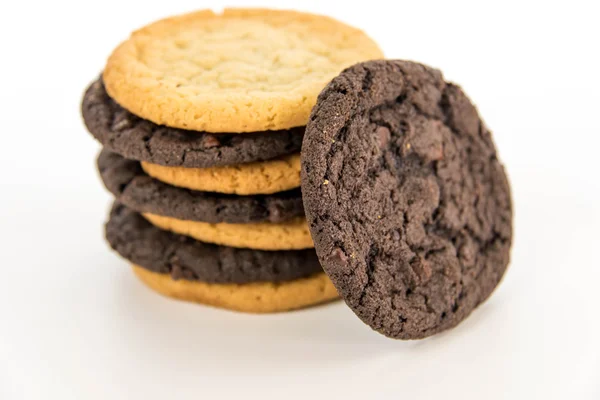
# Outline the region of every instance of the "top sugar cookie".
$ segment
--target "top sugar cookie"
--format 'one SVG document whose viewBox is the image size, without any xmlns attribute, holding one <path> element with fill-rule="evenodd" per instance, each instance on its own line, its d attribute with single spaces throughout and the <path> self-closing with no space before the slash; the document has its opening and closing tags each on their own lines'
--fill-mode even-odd
<svg viewBox="0 0 600 400">
<path fill-rule="evenodd" d="M 113 52 L 107 63 L 103 76 L 108 94 L 130 112 L 155 123 L 190 130 L 234 133 L 285 129 L 305 125 L 318 94 L 329 81 L 346 67 L 361 61 L 383 57 L 382 52 L 374 42 L 361 31 L 327 17 L 297 12 L 256 9 L 226 9 L 221 15 L 205 10 L 165 19 L 154 23 L 135 32 Z"/>
</svg>

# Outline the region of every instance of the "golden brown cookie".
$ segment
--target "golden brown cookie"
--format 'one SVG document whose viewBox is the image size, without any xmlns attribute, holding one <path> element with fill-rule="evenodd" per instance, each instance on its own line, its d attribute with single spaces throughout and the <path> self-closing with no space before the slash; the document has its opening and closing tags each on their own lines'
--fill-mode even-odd
<svg viewBox="0 0 600 400">
<path fill-rule="evenodd" d="M 330 280 L 323 272 L 308 277 L 280 283 L 262 282 L 243 284 L 211 284 L 199 281 L 179 280 L 173 280 L 169 275 L 152 272 L 137 265 L 132 265 L 134 273 L 149 287 L 166 296 L 182 300 L 200 303 L 227 309 L 252 313 L 266 313 L 286 311 L 308 307 L 330 301 L 338 298 L 337 292 Z"/>
<path fill-rule="evenodd" d="M 261 250 L 300 250 L 314 247 L 305 218 L 299 217 L 284 222 L 276 223 L 265 222 L 241 224 L 217 223 L 209 223 L 198 221 L 183 220 L 146 213 L 142 215 L 156 227 L 193 238 L 203 242 L 239 248 L 247 248 Z"/>
<path fill-rule="evenodd" d="M 136 31 L 111 54 L 102 77 L 109 95 L 130 112 L 155 123 L 177 128 L 211 132 L 247 132 L 284 129 L 305 125 L 318 94 L 330 80 L 345 68 L 360 61 L 383 58 L 383 54 L 377 45 L 361 31 L 328 17 L 292 11 L 257 9 L 227 9 L 220 14 L 205 10 L 164 19 Z"/>
<path fill-rule="evenodd" d="M 258 162 L 254 162 L 235 165 L 204 168 L 169 167 L 145 162 L 141 162 L 142 168 L 147 174 L 156 179 L 174 186 L 200 191 L 242 195 L 271 194 L 289 190 L 300 186 L 300 155 L 296 153 L 271 160 Z"/>
</svg>

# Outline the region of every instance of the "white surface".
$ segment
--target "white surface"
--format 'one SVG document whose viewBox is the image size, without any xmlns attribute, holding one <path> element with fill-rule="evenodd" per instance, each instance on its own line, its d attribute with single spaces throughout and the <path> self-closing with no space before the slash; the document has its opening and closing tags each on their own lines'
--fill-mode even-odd
<svg viewBox="0 0 600 400">
<path fill-rule="evenodd" d="M 461 84 L 476 103 L 491 129 L 512 181 L 516 214 L 511 270 L 492 298 L 455 330 L 421 342 L 395 342 L 370 331 L 342 304 L 274 316 L 241 315 L 167 300 L 151 292 L 134 279 L 125 262 L 112 253 L 102 239 L 102 227 L 110 200 L 94 172 L 94 158 L 100 146 L 83 129 L 78 110 L 82 90 L 100 71 L 109 52 L 135 28 L 160 17 L 200 7 L 219 7 L 221 2 L 121 2 L 1 2 L 0 9 L 1 72 L 0 111 L 0 234 L 2 278 L 0 284 L 0 399 L 292 399 L 349 398 L 538 399 L 600 399 L 600 209 L 599 149 L 600 67 L 598 47 L 598 2 L 476 2 L 446 1 L 356 2 L 356 6 L 322 1 L 270 2 L 328 14 L 363 28 L 380 43 L 388 57 L 415 59 L 443 69 L 447 77 Z"/>
</svg>

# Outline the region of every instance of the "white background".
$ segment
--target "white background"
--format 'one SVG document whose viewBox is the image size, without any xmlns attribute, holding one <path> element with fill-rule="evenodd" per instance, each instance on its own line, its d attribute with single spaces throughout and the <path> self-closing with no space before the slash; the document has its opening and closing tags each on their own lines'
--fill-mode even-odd
<svg viewBox="0 0 600 400">
<path fill-rule="evenodd" d="M 341 303 L 305 311 L 269 316 L 242 315 L 164 299 L 143 287 L 103 241 L 102 227 L 110 201 L 93 168 L 99 146 L 84 129 L 79 114 L 79 101 L 85 86 L 99 74 L 110 51 L 133 29 L 161 17 L 198 8 L 224 6 L 219 1 L 105 1 L 0 2 L 0 399 L 307 399 L 335 398 L 554 399 L 600 399 L 600 82 L 598 2 L 454 1 L 316 1 L 228 2 L 234 5 L 277 5 L 327 14 L 366 30 L 381 46 L 388 57 L 417 60 L 442 69 L 447 78 L 461 84 L 477 105 L 492 131 L 512 184 L 515 207 L 515 241 L 510 269 L 494 296 L 456 329 L 419 343 L 391 341 L 371 331 Z"/>
</svg>

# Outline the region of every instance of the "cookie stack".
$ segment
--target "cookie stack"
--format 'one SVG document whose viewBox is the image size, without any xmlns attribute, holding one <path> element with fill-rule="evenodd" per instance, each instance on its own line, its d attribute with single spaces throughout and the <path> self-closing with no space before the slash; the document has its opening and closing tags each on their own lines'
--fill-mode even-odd
<svg viewBox="0 0 600 400">
<path fill-rule="evenodd" d="M 512 206 L 509 184 L 491 136 L 473 104 L 459 86 L 445 81 L 441 72 L 421 64 L 398 60 L 371 60 L 383 57 L 376 44 L 361 32 L 329 18 L 286 11 L 254 10 L 226 10 L 222 15 L 204 11 L 163 20 L 137 31 L 113 52 L 102 75 L 85 93 L 82 109 L 87 128 L 105 146 L 97 161 L 103 182 L 117 198 L 105 230 L 110 246 L 132 263 L 135 274 L 150 287 L 168 296 L 248 312 L 277 312 L 315 305 L 341 296 L 354 313 L 374 330 L 396 339 L 420 339 L 456 326 L 493 293 L 508 267 L 512 237 Z"/>
<path fill-rule="evenodd" d="M 321 89 L 344 68 L 361 61 L 383 57 L 377 45 L 360 31 L 329 18 L 296 12 L 253 9 L 230 9 L 220 14 L 202 11 L 162 20 L 136 31 L 111 54 L 102 76 L 88 88 L 83 99 L 82 112 L 87 129 L 105 146 L 97 160 L 102 181 L 116 198 L 106 228 L 106 237 L 112 248 L 132 263 L 135 274 L 152 289 L 172 297 L 248 312 L 273 312 L 300 308 L 337 298 L 337 292 L 318 261 L 304 213 L 300 189 L 300 150 L 307 121 Z"/>
</svg>

